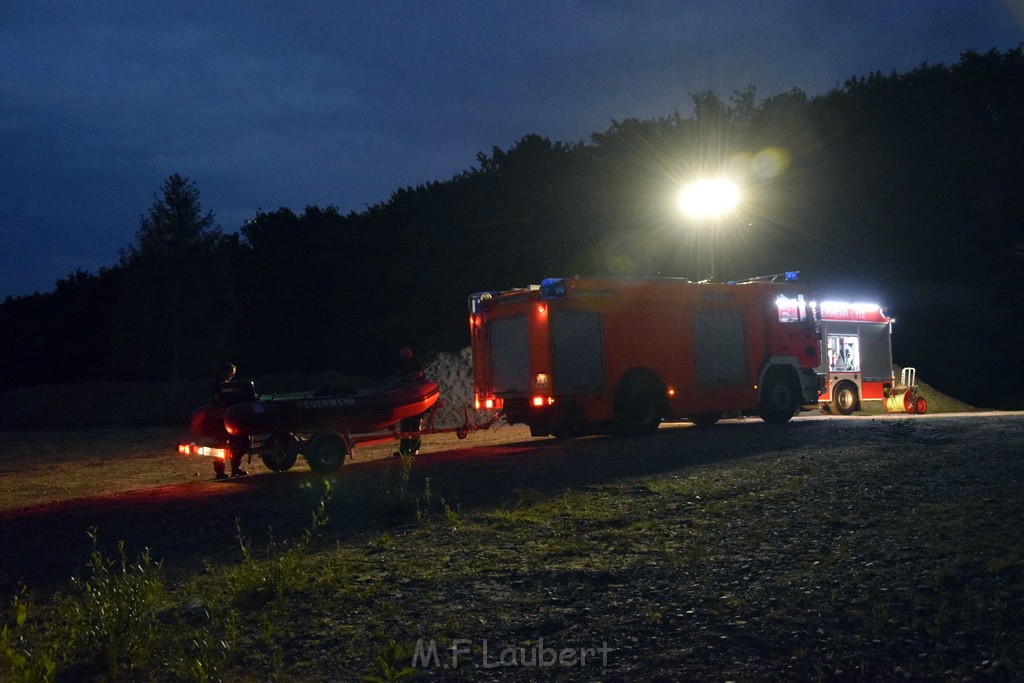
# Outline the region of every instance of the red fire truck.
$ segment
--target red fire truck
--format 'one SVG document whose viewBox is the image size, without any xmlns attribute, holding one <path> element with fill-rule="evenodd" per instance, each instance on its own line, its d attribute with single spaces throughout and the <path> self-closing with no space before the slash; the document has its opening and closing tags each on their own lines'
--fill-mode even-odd
<svg viewBox="0 0 1024 683">
<path fill-rule="evenodd" d="M 477 410 L 502 410 L 510 423 L 526 423 L 534 435 L 572 436 L 587 433 L 643 434 L 655 430 L 663 419 L 687 419 L 699 425 L 713 424 L 727 411 L 759 415 L 768 422 L 786 422 L 804 405 L 817 405 L 821 382 L 815 370 L 821 363 L 819 328 L 805 289 L 792 273 L 735 283 L 695 283 L 683 279 L 551 278 L 536 286 L 502 292 L 479 292 L 469 297 L 475 400 Z"/>
<path fill-rule="evenodd" d="M 886 316 L 878 304 L 870 304 L 823 301 L 818 305 L 822 329 L 822 342 L 826 350 L 817 371 L 825 377 L 825 385 L 821 399 L 822 407 L 836 413 L 848 415 L 859 409 L 862 401 L 885 400 L 894 384 L 891 339 L 893 319 Z"/>
</svg>

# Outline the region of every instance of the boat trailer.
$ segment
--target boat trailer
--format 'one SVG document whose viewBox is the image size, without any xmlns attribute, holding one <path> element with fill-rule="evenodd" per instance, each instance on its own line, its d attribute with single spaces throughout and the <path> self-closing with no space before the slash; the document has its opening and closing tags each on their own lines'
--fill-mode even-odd
<svg viewBox="0 0 1024 683">
<path fill-rule="evenodd" d="M 373 445 L 399 441 L 403 439 L 415 439 L 430 435 L 455 433 L 459 440 L 467 438 L 471 433 L 491 428 L 504 415 L 500 411 L 493 413 L 484 421 L 477 423 L 470 421 L 468 407 L 464 411 L 464 422 L 456 427 L 435 427 L 435 419 L 438 408 L 443 407 L 443 401 L 436 401 L 421 419 L 422 428 L 415 430 L 400 430 L 400 422 L 381 430 L 370 433 L 353 433 L 349 430 L 339 431 L 324 429 L 312 432 L 307 436 L 284 431 L 246 437 L 248 443 L 238 443 L 237 438 L 218 439 L 214 446 L 198 445 L 194 442 L 178 442 L 177 453 L 186 456 L 201 456 L 226 460 L 230 458 L 232 448 L 245 448 L 249 463 L 256 454 L 268 468 L 276 472 L 288 471 L 295 463 L 299 455 L 304 455 L 311 469 L 316 472 L 326 474 L 336 471 L 345 458 L 354 459 L 356 445 Z"/>
</svg>

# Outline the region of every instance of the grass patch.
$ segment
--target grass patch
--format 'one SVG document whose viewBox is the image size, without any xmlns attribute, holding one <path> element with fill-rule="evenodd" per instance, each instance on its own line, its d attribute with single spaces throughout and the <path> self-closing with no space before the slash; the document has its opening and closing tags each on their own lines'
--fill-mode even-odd
<svg viewBox="0 0 1024 683">
<path fill-rule="evenodd" d="M 527 656 L 532 648 L 611 648 L 607 669 L 565 668 L 556 673 L 567 679 L 669 677 L 683 670 L 696 678 L 963 678 L 981 663 L 1013 662 L 1023 647 L 1010 622 L 1024 605 L 1024 545 L 1007 543 L 1024 519 L 1019 496 L 1024 483 L 1009 484 L 1006 477 L 947 479 L 954 457 L 860 452 L 839 455 L 831 448 L 815 458 L 779 453 L 550 494 L 520 489 L 503 506 L 468 510 L 409 476 L 414 464 L 397 461 L 381 501 L 393 513 L 386 524 L 359 539 L 325 545 L 320 533 L 331 526 L 331 491 L 327 488 L 298 539 L 270 540 L 260 549 L 238 529 L 239 562 L 199 572 L 172 586 L 146 552 L 131 562 L 123 545 L 113 562 L 94 551 L 88 576 L 52 603 L 38 608 L 27 593 L 15 599 L 0 633 L 0 679 L 53 680 L 56 675 L 114 680 L 177 678 L 191 680 L 334 679 L 407 680 L 426 668 L 448 680 L 479 676 L 486 640 L 491 658 Z M 1003 473 L 1016 461 L 993 454 L 988 465 Z M 126 631 L 134 635 L 115 643 L 112 634 Z"/>
</svg>

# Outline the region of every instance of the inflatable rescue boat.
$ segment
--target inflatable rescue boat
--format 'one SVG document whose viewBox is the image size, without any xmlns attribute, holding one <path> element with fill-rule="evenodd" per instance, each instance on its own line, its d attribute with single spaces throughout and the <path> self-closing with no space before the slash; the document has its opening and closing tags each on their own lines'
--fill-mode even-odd
<svg viewBox="0 0 1024 683">
<path fill-rule="evenodd" d="M 335 395 L 318 395 L 312 394 L 282 399 L 254 397 L 225 407 L 217 405 L 204 406 L 194 413 L 191 420 L 191 430 L 195 436 L 216 436 L 225 432 L 232 436 L 249 436 L 263 434 L 290 433 L 324 430 L 353 434 L 367 433 L 386 429 L 405 419 L 425 413 L 435 404 L 440 395 L 438 385 L 420 374 L 414 378 L 390 384 L 382 388 Z"/>
</svg>

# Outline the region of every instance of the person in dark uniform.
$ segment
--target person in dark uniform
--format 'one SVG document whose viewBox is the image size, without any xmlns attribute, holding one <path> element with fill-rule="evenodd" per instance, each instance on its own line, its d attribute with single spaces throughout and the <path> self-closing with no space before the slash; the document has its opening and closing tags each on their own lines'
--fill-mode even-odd
<svg viewBox="0 0 1024 683">
<path fill-rule="evenodd" d="M 237 368 L 233 363 L 225 363 L 221 368 L 220 378 L 213 385 L 213 395 L 214 404 L 226 408 L 233 404 L 246 399 L 238 392 L 232 390 Z M 241 468 L 241 461 L 247 449 L 247 444 L 238 439 L 225 435 L 217 445 L 221 447 L 227 447 L 230 453 L 231 477 L 238 477 L 248 475 L 247 471 Z M 225 474 L 225 461 L 219 458 L 214 458 L 213 462 L 216 479 L 227 479 L 229 475 Z"/>
<path fill-rule="evenodd" d="M 403 347 L 399 352 L 398 366 L 395 375 L 395 382 L 409 381 L 419 379 L 423 374 L 423 369 L 410 347 Z M 396 457 L 417 455 L 421 445 L 421 438 L 404 438 L 400 440 L 399 450 L 392 455 Z M 422 414 L 403 419 L 400 423 L 400 431 L 404 432 L 419 431 L 422 427 Z"/>
</svg>

